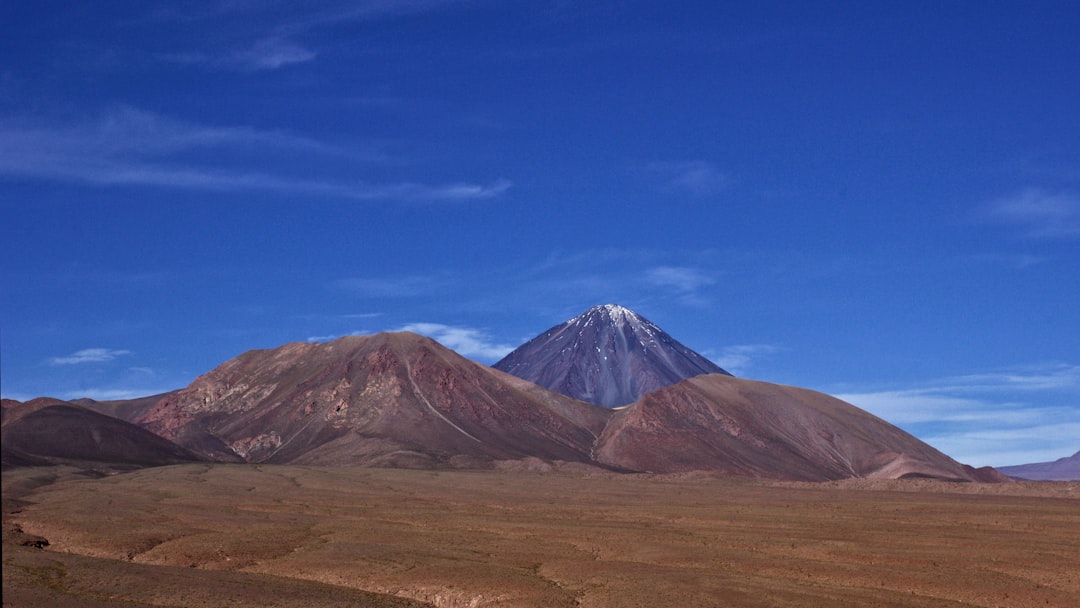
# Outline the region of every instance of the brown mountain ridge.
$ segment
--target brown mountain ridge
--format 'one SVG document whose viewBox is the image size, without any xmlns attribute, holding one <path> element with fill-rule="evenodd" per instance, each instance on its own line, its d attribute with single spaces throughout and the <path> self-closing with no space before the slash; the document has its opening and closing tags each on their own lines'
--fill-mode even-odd
<svg viewBox="0 0 1080 608">
<path fill-rule="evenodd" d="M 469 360 L 425 337 L 404 332 L 343 338 L 322 344 L 296 343 L 269 350 L 249 351 L 199 378 L 187 388 L 165 397 L 137 420 L 140 424 L 205 456 L 254 462 L 407 466 L 469 466 L 485 462 L 533 457 L 549 460 L 589 462 L 592 445 L 606 423 L 606 411 L 562 396 Z"/>
<path fill-rule="evenodd" d="M 998 480 L 992 473 L 973 471 L 894 426 L 847 403 L 814 391 L 716 374 L 701 375 L 651 393 L 627 407 L 614 410 L 581 402 L 467 359 L 428 338 L 405 332 L 341 338 L 330 343 L 291 343 L 275 349 L 251 351 L 219 366 L 183 390 L 168 394 L 136 420 L 146 428 L 208 459 L 251 462 L 412 467 L 488 467 L 497 461 L 535 459 L 584 463 L 618 470 L 669 473 L 704 470 L 734 475 L 791 480 L 826 480 L 856 477 L 928 477 L 961 481 Z"/>
<path fill-rule="evenodd" d="M 465 358 L 429 338 L 406 332 L 345 337 L 326 343 L 293 343 L 270 349 L 249 351 L 218 366 L 183 389 L 152 397 L 116 402 L 36 400 L 26 404 L 4 401 L 4 466 L 28 466 L 63 458 L 158 464 L 197 459 L 225 462 L 437 468 L 487 468 L 495 466 L 546 466 L 559 461 L 622 471 L 661 473 L 709 471 L 727 475 L 789 480 L 925 477 L 958 481 L 1006 481 L 997 471 L 968 468 L 900 429 L 848 403 L 811 390 L 734 378 L 627 308 L 598 306 L 539 336 L 506 360 L 516 373 L 544 378 L 556 391 Z M 629 406 L 611 408 L 611 404 L 642 392 Z M 582 391 L 601 406 L 574 399 Z"/>
<path fill-rule="evenodd" d="M 846 402 L 812 390 L 713 374 L 698 376 L 646 395 L 638 402 L 615 413 L 597 443 L 594 454 L 597 461 L 635 470 L 674 472 L 708 470 L 741 476 L 815 481 L 848 478 L 883 478 L 928 477 L 958 481 L 1002 481 L 989 470 L 976 471 L 960 464 L 906 432 Z"/>
<path fill-rule="evenodd" d="M 4 399 L 0 427 L 0 452 L 4 469 L 20 466 L 31 466 L 55 464 L 66 462 L 101 462 L 142 466 L 154 466 L 192 462 L 200 460 L 194 453 L 141 427 L 97 412 L 77 404 L 49 398 L 40 398 L 23 403 Z"/>
</svg>

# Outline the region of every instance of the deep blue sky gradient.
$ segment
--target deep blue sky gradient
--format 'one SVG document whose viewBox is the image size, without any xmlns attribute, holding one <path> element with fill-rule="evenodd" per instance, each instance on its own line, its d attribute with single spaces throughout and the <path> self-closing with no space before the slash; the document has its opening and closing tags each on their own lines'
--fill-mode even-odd
<svg viewBox="0 0 1080 608">
<path fill-rule="evenodd" d="M 1080 22 L 1076 2 L 498 2 L 488 1 L 222 2 L 25 2 L 0 5 L 0 387 L 5 397 L 119 398 L 175 389 L 242 351 L 296 341 L 406 328 L 421 331 L 486 364 L 536 334 L 596 303 L 623 303 L 740 376 L 810 387 L 841 396 L 890 420 L 966 463 L 1002 465 L 1057 458 L 1080 450 Z"/>
</svg>

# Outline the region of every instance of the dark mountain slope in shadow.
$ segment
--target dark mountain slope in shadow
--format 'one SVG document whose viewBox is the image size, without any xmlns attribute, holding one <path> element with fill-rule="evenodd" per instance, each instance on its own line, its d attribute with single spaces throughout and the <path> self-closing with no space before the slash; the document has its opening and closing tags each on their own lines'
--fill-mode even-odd
<svg viewBox="0 0 1080 608">
<path fill-rule="evenodd" d="M 178 445 L 137 426 L 74 404 L 54 399 L 44 398 L 9 406 L 5 404 L 0 437 L 3 467 L 34 466 L 72 461 L 84 461 L 114 463 L 144 466 L 156 466 L 198 461 L 199 457 Z"/>
</svg>

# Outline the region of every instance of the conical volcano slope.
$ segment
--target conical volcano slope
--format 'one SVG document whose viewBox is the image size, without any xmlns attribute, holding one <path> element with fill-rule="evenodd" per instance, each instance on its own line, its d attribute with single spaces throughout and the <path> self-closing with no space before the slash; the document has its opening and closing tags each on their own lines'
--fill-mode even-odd
<svg viewBox="0 0 1080 608">
<path fill-rule="evenodd" d="M 647 393 L 698 375 L 727 372 L 701 355 L 684 346 L 647 319 L 624 307 L 609 304 L 594 307 L 567 321 L 550 329 L 518 348 L 493 366 L 498 369 L 579 400 L 607 407 L 618 407 L 634 402 Z"/>
<path fill-rule="evenodd" d="M 813 481 L 859 477 L 878 478 L 924 477 L 961 481 L 1001 481 L 994 470 L 976 470 L 959 463 L 898 428 L 846 402 L 812 390 L 718 375 L 702 375 L 646 395 L 642 400 L 615 413 L 596 446 L 594 457 L 600 462 L 632 470 L 671 473 L 700 470 L 709 470 L 740 476 Z"/>
<path fill-rule="evenodd" d="M 183 390 L 165 397 L 138 421 L 150 430 L 210 457 L 242 459 L 249 462 L 415 466 L 475 465 L 478 461 L 532 456 L 547 459 L 588 462 L 593 442 L 605 425 L 608 411 L 576 401 L 466 359 L 430 339 L 405 332 L 343 338 L 323 344 L 294 343 L 270 350 L 250 351 L 215 368 Z"/>
</svg>

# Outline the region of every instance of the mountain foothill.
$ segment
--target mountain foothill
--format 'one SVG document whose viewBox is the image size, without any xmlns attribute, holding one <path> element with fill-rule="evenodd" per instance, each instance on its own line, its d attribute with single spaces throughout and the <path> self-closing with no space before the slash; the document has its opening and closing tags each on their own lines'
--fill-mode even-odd
<svg viewBox="0 0 1080 608">
<path fill-rule="evenodd" d="M 181 390 L 134 400 L 112 401 L 38 399 L 3 402 L 3 468 L 94 461 L 153 466 L 195 461 L 445 469 L 544 465 L 582 466 L 629 473 L 682 473 L 701 470 L 723 475 L 795 481 L 916 477 L 960 481 L 1006 481 L 995 469 L 967 467 L 889 423 L 843 401 L 812 390 L 735 377 L 627 308 L 611 304 L 595 307 L 537 336 L 491 367 L 467 359 L 429 338 L 402 331 L 350 337 L 319 343 L 291 343 L 272 349 L 249 351 L 216 367 Z"/>
</svg>

